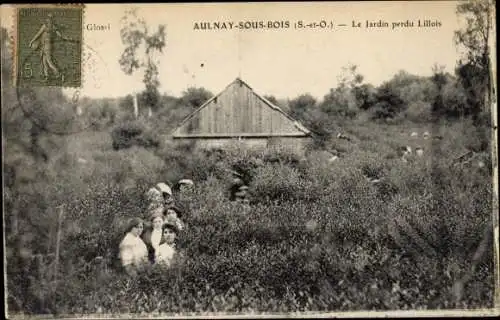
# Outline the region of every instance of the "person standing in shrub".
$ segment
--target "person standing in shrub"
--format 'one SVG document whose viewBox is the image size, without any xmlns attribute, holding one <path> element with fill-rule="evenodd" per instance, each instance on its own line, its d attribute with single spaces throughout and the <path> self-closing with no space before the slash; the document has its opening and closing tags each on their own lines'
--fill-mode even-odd
<svg viewBox="0 0 500 320">
<path fill-rule="evenodd" d="M 229 197 L 230 201 L 233 201 L 237 200 L 239 191 L 240 191 L 240 188 L 244 186 L 244 181 L 239 178 L 234 178 L 229 189 L 230 196 Z"/>
<path fill-rule="evenodd" d="M 174 205 L 175 202 L 174 199 L 172 191 L 170 187 L 164 183 L 159 183 L 157 186 L 162 193 L 163 199 L 163 204 L 165 208 L 167 208 Z"/>
<path fill-rule="evenodd" d="M 176 254 L 175 242 L 178 231 L 176 224 L 166 222 L 163 226 L 163 234 L 162 241 L 159 246 L 156 252 L 155 260 L 158 265 L 170 267 Z"/>
<path fill-rule="evenodd" d="M 146 245 L 148 249 L 148 257 L 150 262 L 154 263 L 155 252 L 156 252 L 160 243 L 162 239 L 162 227 L 164 222 L 163 209 L 161 208 L 156 208 L 151 214 L 149 218 L 151 222 L 151 225 L 148 225 L 142 235 L 142 239 Z"/>
<path fill-rule="evenodd" d="M 167 223 L 174 224 L 177 228 L 178 232 L 183 230 L 185 226 L 181 219 L 182 215 L 182 211 L 179 207 L 175 206 L 174 206 L 167 208 L 165 211 L 165 220 Z"/>
<path fill-rule="evenodd" d="M 127 273 L 132 276 L 136 275 L 138 271 L 142 271 L 148 263 L 148 251 L 146 246 L 140 237 L 143 231 L 144 224 L 141 218 L 132 218 L 126 230 L 126 234 L 119 246 L 119 255 L 122 265 Z"/>
<path fill-rule="evenodd" d="M 174 193 L 174 201 L 171 205 L 165 212 L 166 214 L 168 209 L 172 209 L 178 213 L 176 214 L 180 217 L 179 211 L 184 215 L 190 210 L 190 205 L 193 199 L 192 197 L 194 193 L 194 182 L 190 179 L 181 179 L 171 188 Z M 179 227 L 182 229 L 182 226 Z"/>
<path fill-rule="evenodd" d="M 154 187 L 149 189 L 146 194 L 146 199 L 148 203 L 148 211 L 151 211 L 157 208 L 161 207 L 166 208 L 173 205 L 174 201 L 173 194 L 171 188 L 165 183 L 161 182 Z"/>
<path fill-rule="evenodd" d="M 235 200 L 244 204 L 249 204 L 248 193 L 248 186 L 244 185 L 239 187 L 238 192 L 235 193 Z"/>
<path fill-rule="evenodd" d="M 152 211 L 157 208 L 163 206 L 163 197 L 161 191 L 156 188 L 157 187 L 152 187 L 146 192 L 145 196 L 148 206 L 147 211 Z"/>
<path fill-rule="evenodd" d="M 194 182 L 190 179 L 181 179 L 176 183 L 172 189 L 180 194 L 185 193 L 191 191 L 194 187 Z"/>
</svg>

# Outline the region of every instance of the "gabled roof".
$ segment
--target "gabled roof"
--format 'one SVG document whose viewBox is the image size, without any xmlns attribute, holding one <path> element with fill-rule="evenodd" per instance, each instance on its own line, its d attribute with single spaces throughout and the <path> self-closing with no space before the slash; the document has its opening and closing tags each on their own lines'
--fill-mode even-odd
<svg viewBox="0 0 500 320">
<path fill-rule="evenodd" d="M 203 109 L 209 105 L 212 101 L 216 99 L 232 85 L 236 83 L 241 84 L 245 86 L 257 97 L 268 106 L 273 109 L 277 111 L 287 118 L 292 121 L 294 126 L 300 131 L 307 135 L 308 135 L 312 132 L 305 127 L 298 121 L 290 116 L 279 107 L 274 104 L 256 92 L 244 81 L 238 77 L 233 81 L 229 84 L 221 91 L 216 95 L 209 99 L 193 112 L 186 117 L 172 132 L 173 133 L 187 122 Z"/>
</svg>

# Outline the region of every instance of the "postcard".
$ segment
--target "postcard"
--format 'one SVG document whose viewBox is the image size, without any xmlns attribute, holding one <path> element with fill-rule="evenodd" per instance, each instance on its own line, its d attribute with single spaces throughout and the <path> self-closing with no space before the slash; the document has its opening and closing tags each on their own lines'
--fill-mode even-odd
<svg viewBox="0 0 500 320">
<path fill-rule="evenodd" d="M 212 317 L 219 318 L 467 316 L 498 316 L 500 303 L 496 71 L 496 11 L 492 0 L 463 1 L 293 2 L 227 3 L 29 4 L 1 6 L 2 74 L 2 130 L 5 309 L 7 318 L 55 317 L 88 318 Z"/>
</svg>

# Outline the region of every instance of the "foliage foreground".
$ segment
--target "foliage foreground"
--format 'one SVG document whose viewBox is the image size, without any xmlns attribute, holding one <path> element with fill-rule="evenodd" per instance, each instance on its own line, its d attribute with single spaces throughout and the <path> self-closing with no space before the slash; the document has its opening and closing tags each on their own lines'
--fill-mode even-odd
<svg viewBox="0 0 500 320">
<path fill-rule="evenodd" d="M 166 148 L 156 154 L 140 148 L 112 151 L 110 142 L 98 135 L 86 135 L 91 148 L 84 147 L 85 137 L 78 137 L 79 144 L 33 174 L 44 175 L 49 184 L 32 182 L 27 188 L 9 196 L 11 202 L 22 201 L 23 212 L 16 236 L 7 237 L 8 305 L 10 312 L 72 314 L 106 313 L 267 312 L 384 310 L 460 308 L 492 308 L 493 292 L 493 258 L 485 258 L 466 287 L 463 299 L 456 304 L 450 292 L 451 286 L 467 269 L 484 227 L 491 218 L 491 173 L 485 168 L 450 166 L 445 152 L 458 140 L 443 140 L 440 151 L 416 161 L 404 163 L 398 158 L 383 158 L 366 150 L 356 150 L 332 164 L 319 161 L 317 157 L 299 158 L 283 150 L 252 152 L 236 149 L 221 153 L 192 152 L 188 162 L 180 149 Z M 128 217 L 144 216 L 143 193 L 151 183 L 179 178 L 186 175 L 196 180 L 196 189 L 180 199 L 189 209 L 185 219 L 187 229 L 180 235 L 178 246 L 184 257 L 170 270 L 154 268 L 134 279 L 127 278 L 117 267 L 116 248 Z M 253 202 L 248 206 L 229 202 L 226 191 L 231 177 L 227 170 L 235 168 L 248 174 Z M 59 266 L 55 276 L 54 256 L 59 209 L 63 211 Z M 385 177 L 383 183 L 374 185 L 365 179 L 366 172 L 377 172 Z M 76 150 L 87 150 L 85 163 L 78 163 Z M 415 242 L 408 229 L 425 241 L 425 246 Z M 7 211 L 7 236 L 14 233 Z M 367 144 L 377 143 L 367 137 Z"/>
</svg>

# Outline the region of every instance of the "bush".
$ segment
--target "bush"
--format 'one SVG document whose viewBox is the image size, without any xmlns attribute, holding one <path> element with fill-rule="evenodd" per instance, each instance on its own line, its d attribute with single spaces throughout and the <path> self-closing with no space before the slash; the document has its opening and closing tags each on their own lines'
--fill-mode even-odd
<svg viewBox="0 0 500 320">
<path fill-rule="evenodd" d="M 136 121 L 129 121 L 121 124 L 114 128 L 111 133 L 113 150 L 117 150 L 129 148 L 134 145 L 140 146 L 146 148 L 158 148 L 160 144 L 159 138 L 152 130 L 147 128 L 144 124 Z"/>
<path fill-rule="evenodd" d="M 257 201 L 268 201 L 290 199 L 288 200 L 294 199 L 298 196 L 305 194 L 306 184 L 307 182 L 301 178 L 300 174 L 296 169 L 283 165 L 275 164 L 277 165 L 270 165 L 257 169 L 257 171 L 250 191 L 253 198 L 258 199 Z"/>
<path fill-rule="evenodd" d="M 164 144 L 154 152 L 137 146 L 117 151 L 99 148 L 84 155 L 88 162 L 82 166 L 70 151 L 42 167 L 32 168 L 34 177 L 43 172 L 43 180 L 32 179 L 21 188 L 17 179 L 11 186 L 7 204 L 12 211 L 8 217 L 19 211 L 18 235 L 7 235 L 8 306 L 12 312 L 81 314 L 139 312 L 167 315 L 182 312 L 267 312 L 383 310 L 456 307 L 447 289 L 466 271 L 471 255 L 479 242 L 483 226 L 491 220 L 491 195 L 490 172 L 477 168 L 450 167 L 448 160 L 467 143 L 468 125 L 451 124 L 435 130 L 444 137 L 436 148 L 437 157 L 431 161 L 421 158 L 404 164 L 398 159 L 384 159 L 383 155 L 404 142 L 392 127 L 370 139 L 358 139 L 373 131 L 373 127 L 346 127 L 344 131 L 355 137 L 354 143 L 346 145 L 343 156 L 333 163 L 312 158 L 304 160 L 285 150 L 247 151 L 235 147 L 222 151 L 203 152 L 188 145 Z M 193 192 L 182 196 L 187 208 L 184 218 L 187 227 L 178 240 L 178 248 L 184 256 L 177 266 L 169 270 L 154 268 L 134 279 L 126 278 L 117 266 L 117 246 L 123 235 L 123 227 L 129 217 L 144 216 L 143 194 L 150 185 L 159 181 L 175 181 L 182 177 L 192 177 L 196 183 Z M 493 264 L 480 263 L 462 302 L 464 308 L 490 307 L 493 300 Z M 229 201 L 226 191 L 234 168 L 248 174 L 252 203 L 249 207 Z M 60 257 L 59 283 L 52 275 L 59 205 L 65 204 Z M 411 232 L 418 235 L 436 254 L 426 253 Z M 364 176 L 383 176 L 383 183 L 371 184 Z M 8 218 L 9 234 L 14 230 Z M 393 221 L 402 221 L 398 230 Z M 42 260 L 34 259 L 33 255 L 44 256 Z"/>
</svg>

